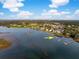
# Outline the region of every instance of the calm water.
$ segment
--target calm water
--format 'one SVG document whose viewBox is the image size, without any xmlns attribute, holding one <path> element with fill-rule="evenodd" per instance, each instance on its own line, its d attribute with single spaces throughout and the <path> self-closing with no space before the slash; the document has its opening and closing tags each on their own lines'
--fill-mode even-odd
<svg viewBox="0 0 79 59">
<path fill-rule="evenodd" d="M 0 59 L 79 59 L 79 43 L 75 42 L 71 39 L 70 38 L 68 39 L 69 38 L 59 37 L 55 37 L 54 39 L 50 40 L 45 39 L 45 37 L 50 36 L 54 36 L 52 35 L 51 34 L 39 31 L 36 31 L 31 29 L 27 29 L 21 28 L 23 29 L 19 29 L 15 28 L 17 29 L 9 28 L 11 29 L 5 28 L 1 28 L 0 31 L 0 38 L 3 37 L 7 40 L 7 39 L 5 38 L 9 38 L 8 41 L 9 39 L 12 43 L 12 46 L 6 49 L 0 50 Z M 67 42 L 67 46 L 66 44 Z"/>
</svg>

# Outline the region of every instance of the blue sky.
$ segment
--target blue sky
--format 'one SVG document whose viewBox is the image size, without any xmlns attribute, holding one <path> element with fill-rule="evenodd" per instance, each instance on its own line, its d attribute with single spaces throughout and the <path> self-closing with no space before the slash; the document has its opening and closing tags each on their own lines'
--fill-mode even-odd
<svg viewBox="0 0 79 59">
<path fill-rule="evenodd" d="M 27 19 L 42 19 L 43 20 L 44 19 L 51 20 L 49 19 L 54 20 L 79 20 L 79 0 L 0 0 L 0 19 L 8 19 L 12 20 L 13 18 L 13 20 L 20 19 L 18 20 Z"/>
</svg>

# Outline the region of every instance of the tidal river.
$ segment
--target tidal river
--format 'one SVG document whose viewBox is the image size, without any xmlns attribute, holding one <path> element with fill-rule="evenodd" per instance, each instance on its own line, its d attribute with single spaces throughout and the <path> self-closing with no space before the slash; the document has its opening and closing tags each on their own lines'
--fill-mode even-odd
<svg viewBox="0 0 79 59">
<path fill-rule="evenodd" d="M 28 29 L 23 28 L 17 29 L 19 28 L 1 28 L 0 31 L 0 40 L 4 39 L 5 40 L 11 44 L 5 48 L 1 49 L 0 47 L 0 59 L 79 59 L 79 43 L 78 43 L 74 41 L 72 41 L 74 40 L 70 38 L 58 37 L 57 37 L 52 34 L 51 34 L 44 32 L 34 30 L 30 29 L 26 28 Z M 50 36 L 52 38 L 48 39 L 50 38 L 46 38 Z M 2 48 L 2 45 L 1 46 Z"/>
</svg>

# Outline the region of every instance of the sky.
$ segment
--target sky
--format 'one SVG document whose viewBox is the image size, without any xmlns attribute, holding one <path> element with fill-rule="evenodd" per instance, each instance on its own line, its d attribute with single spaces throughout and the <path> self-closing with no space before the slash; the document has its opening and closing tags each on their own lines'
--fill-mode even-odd
<svg viewBox="0 0 79 59">
<path fill-rule="evenodd" d="M 0 19 L 4 20 L 2 19 L 8 20 L 6 19 L 14 20 L 18 20 L 16 19 L 20 20 L 27 19 L 25 20 L 29 19 L 33 19 L 36 20 L 34 19 L 39 20 L 39 19 L 46 20 L 44 19 L 49 20 L 79 20 L 79 0 L 0 0 Z"/>
</svg>

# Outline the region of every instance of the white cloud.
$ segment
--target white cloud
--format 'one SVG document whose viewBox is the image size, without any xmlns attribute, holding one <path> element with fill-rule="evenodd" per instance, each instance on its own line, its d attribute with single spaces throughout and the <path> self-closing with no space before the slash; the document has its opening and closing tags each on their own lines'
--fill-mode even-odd
<svg viewBox="0 0 79 59">
<path fill-rule="evenodd" d="M 21 2 L 25 0 L 0 0 L 0 1 L 3 5 L 3 8 L 7 8 L 8 9 L 12 12 L 18 12 L 20 7 L 23 7 L 25 5 Z"/>
<path fill-rule="evenodd" d="M 5 15 L 4 18 L 1 19 L 7 19 L 11 20 L 14 19 L 12 20 L 20 19 L 18 20 L 27 19 L 31 19 L 34 14 L 32 12 L 28 11 L 21 11 L 16 13 L 10 14 L 9 15 L 3 14 Z M 1 17 L 0 16 L 0 18 L 1 18 Z"/>
<path fill-rule="evenodd" d="M 79 20 L 79 10 L 76 10 L 72 12 L 73 11 L 60 11 L 56 9 L 52 9 L 50 10 L 43 10 L 42 14 L 36 17 L 38 18 L 35 19 L 48 19 L 61 20 Z"/>
<path fill-rule="evenodd" d="M 11 8 L 10 11 L 13 12 L 19 12 L 19 9 L 17 8 Z"/>
<path fill-rule="evenodd" d="M 68 11 L 59 11 L 56 9 L 50 9 L 52 10 L 44 11 L 43 12 L 41 15 L 41 17 L 45 18 L 54 19 L 68 19 L 69 17 L 69 19 L 73 16 L 69 15 L 72 13 Z"/>
<path fill-rule="evenodd" d="M 53 10 L 45 11 L 42 13 L 43 16 L 48 15 L 59 15 L 58 11 L 55 9 L 51 9 Z"/>
<path fill-rule="evenodd" d="M 51 3 L 49 6 L 49 7 L 54 8 L 56 8 L 60 6 L 63 6 L 69 3 L 69 0 L 51 0 L 52 5 Z"/>
<path fill-rule="evenodd" d="M 19 18 L 23 19 L 28 18 L 34 14 L 28 11 L 20 11 L 17 15 L 16 13 L 16 17 Z"/>
<path fill-rule="evenodd" d="M 75 10 L 74 14 L 79 16 L 79 10 Z"/>
<path fill-rule="evenodd" d="M 66 15 L 71 13 L 68 11 L 62 11 L 61 14 Z"/>
<path fill-rule="evenodd" d="M 49 10 L 48 13 L 52 15 L 59 15 L 61 14 L 57 11 L 59 10 L 53 9 L 51 10 Z"/>
<path fill-rule="evenodd" d="M 3 16 L 5 14 L 2 12 L 0 12 L 0 16 Z"/>
<path fill-rule="evenodd" d="M 45 11 L 41 14 L 44 15 L 50 15 L 57 16 L 70 14 L 70 12 L 68 11 L 59 11 L 56 9 L 50 9 L 52 10 Z"/>
</svg>

